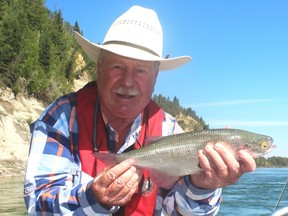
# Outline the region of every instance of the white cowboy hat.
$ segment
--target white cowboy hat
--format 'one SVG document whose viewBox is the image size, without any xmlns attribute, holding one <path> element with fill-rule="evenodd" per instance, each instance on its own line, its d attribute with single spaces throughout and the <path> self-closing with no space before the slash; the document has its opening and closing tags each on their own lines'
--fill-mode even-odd
<svg viewBox="0 0 288 216">
<path fill-rule="evenodd" d="M 74 36 L 76 40 L 90 59 L 97 63 L 98 57 L 101 49 L 106 50 L 119 55 L 135 59 L 150 61 L 160 61 L 159 69 L 160 71 L 172 69 L 187 63 L 193 59 L 189 56 L 182 56 L 174 58 L 162 58 L 163 36 L 162 28 L 157 15 L 155 11 L 138 6 L 133 6 L 126 12 L 116 19 L 108 31 L 105 37 L 102 45 L 96 44 L 89 41 L 82 36 L 78 32 L 74 32 Z"/>
</svg>

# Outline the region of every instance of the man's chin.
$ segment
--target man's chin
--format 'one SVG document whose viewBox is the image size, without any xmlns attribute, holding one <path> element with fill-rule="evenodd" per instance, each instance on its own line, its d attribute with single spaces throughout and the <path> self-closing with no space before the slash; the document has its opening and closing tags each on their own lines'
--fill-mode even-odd
<svg viewBox="0 0 288 216">
<path fill-rule="evenodd" d="M 133 109 L 125 107 L 119 107 L 119 108 L 115 110 L 115 114 L 118 118 L 125 119 L 133 119 L 133 120 L 138 116 L 141 111 L 136 111 Z"/>
</svg>

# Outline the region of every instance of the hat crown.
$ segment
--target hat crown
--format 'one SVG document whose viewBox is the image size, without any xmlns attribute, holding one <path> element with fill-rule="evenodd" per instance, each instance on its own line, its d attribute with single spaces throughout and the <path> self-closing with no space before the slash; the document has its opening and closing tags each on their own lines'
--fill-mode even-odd
<svg viewBox="0 0 288 216">
<path fill-rule="evenodd" d="M 162 56 L 163 42 L 163 33 L 161 25 L 157 15 L 155 11 L 138 6 L 134 6 L 115 20 L 108 31 L 104 39 L 103 44 L 120 44 L 135 47 L 156 55 L 160 57 Z"/>
<path fill-rule="evenodd" d="M 182 56 L 171 58 L 162 58 L 163 40 L 163 34 L 161 24 L 155 11 L 138 6 L 133 6 L 126 12 L 115 20 L 109 29 L 105 37 L 102 45 L 93 43 L 85 38 L 77 32 L 74 32 L 75 39 L 90 58 L 92 60 L 97 63 L 102 49 L 125 57 L 146 61 L 155 61 L 159 62 L 159 71 L 171 70 L 172 69 L 187 63 L 193 59 L 189 56 Z"/>
</svg>

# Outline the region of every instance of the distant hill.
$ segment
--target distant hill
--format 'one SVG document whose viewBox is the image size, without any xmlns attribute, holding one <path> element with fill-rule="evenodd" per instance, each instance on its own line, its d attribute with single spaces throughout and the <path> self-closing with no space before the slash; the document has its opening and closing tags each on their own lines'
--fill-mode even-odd
<svg viewBox="0 0 288 216">
<path fill-rule="evenodd" d="M 273 157 L 264 158 L 266 157 L 261 157 L 256 159 L 256 161 L 257 167 L 288 167 L 288 157 L 283 157 L 275 156 L 271 156 Z"/>
<path fill-rule="evenodd" d="M 196 131 L 206 129 L 210 128 L 209 127 L 202 118 L 197 116 L 196 112 L 191 109 L 193 108 L 185 108 L 180 105 L 179 100 L 176 96 L 171 101 L 169 97 L 162 96 L 161 94 L 159 95 L 153 95 L 153 100 L 161 107 L 167 112 L 174 116 L 179 124 L 186 132 L 191 131 Z"/>
</svg>

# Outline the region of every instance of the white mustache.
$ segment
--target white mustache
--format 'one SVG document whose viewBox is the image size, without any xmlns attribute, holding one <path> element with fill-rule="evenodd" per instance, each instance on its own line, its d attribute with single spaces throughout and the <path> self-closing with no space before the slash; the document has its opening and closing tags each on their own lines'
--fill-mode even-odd
<svg viewBox="0 0 288 216">
<path fill-rule="evenodd" d="M 137 90 L 136 89 L 124 88 L 123 87 L 116 89 L 114 92 L 114 93 L 122 95 L 131 96 L 138 96 L 139 94 Z"/>
</svg>

